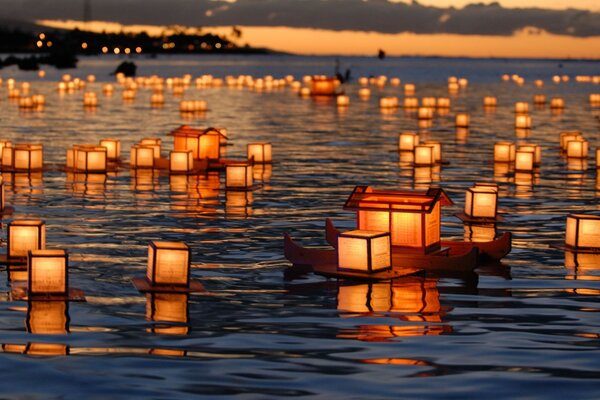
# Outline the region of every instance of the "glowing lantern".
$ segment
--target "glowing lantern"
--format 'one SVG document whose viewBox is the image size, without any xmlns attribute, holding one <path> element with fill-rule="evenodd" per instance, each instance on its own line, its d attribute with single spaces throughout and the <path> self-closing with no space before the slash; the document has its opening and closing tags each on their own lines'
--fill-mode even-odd
<svg viewBox="0 0 600 400">
<path fill-rule="evenodd" d="M 456 82 L 452 82 L 448 83 L 448 92 L 451 94 L 457 94 L 460 88 L 459 84 Z"/>
<path fill-rule="evenodd" d="M 12 147 L 12 143 L 10 141 L 4 140 L 0 140 L 0 161 L 2 158 L 3 149 L 6 147 Z"/>
<path fill-rule="evenodd" d="M 115 161 L 120 159 L 120 155 L 121 149 L 120 140 L 116 139 L 103 139 L 99 141 L 99 145 L 105 147 L 107 151 L 107 159 L 111 161 Z"/>
<path fill-rule="evenodd" d="M 515 166 L 515 170 L 521 172 L 528 172 L 533 170 L 534 166 L 535 155 L 534 151 L 528 150 L 516 150 Z"/>
<path fill-rule="evenodd" d="M 430 166 L 435 164 L 435 155 L 434 146 L 426 145 L 416 145 L 414 148 L 414 164 L 417 166 Z"/>
<path fill-rule="evenodd" d="M 558 97 L 556 98 L 552 98 L 550 103 L 550 107 L 553 109 L 562 109 L 565 107 L 564 100 L 563 98 Z"/>
<path fill-rule="evenodd" d="M 403 101 L 403 107 L 407 109 L 417 109 L 419 105 L 419 99 L 415 97 L 405 97 Z"/>
<path fill-rule="evenodd" d="M 107 169 L 107 151 L 106 147 L 100 146 L 81 146 L 74 152 L 75 160 L 74 166 L 77 171 L 91 173 L 105 173 Z"/>
<path fill-rule="evenodd" d="M 470 118 L 468 113 L 457 113 L 455 119 L 455 126 L 458 127 L 469 127 L 470 122 Z"/>
<path fill-rule="evenodd" d="M 398 98 L 396 97 L 391 96 L 389 97 L 384 97 L 380 98 L 379 105 L 380 108 L 385 109 L 394 108 L 398 107 Z"/>
<path fill-rule="evenodd" d="M 415 146 L 419 144 L 419 135 L 413 132 L 402 132 L 399 136 L 399 151 L 409 151 L 414 152 Z"/>
<path fill-rule="evenodd" d="M 175 150 L 170 152 L 170 163 L 169 169 L 171 173 L 187 173 L 192 171 L 194 162 L 193 155 L 191 150 Z"/>
<path fill-rule="evenodd" d="M 485 96 L 483 100 L 483 103 L 484 107 L 488 107 L 492 108 L 497 106 L 497 98 L 494 96 Z"/>
<path fill-rule="evenodd" d="M 459 86 L 463 89 L 467 87 L 468 85 L 468 79 L 464 78 L 459 78 L 458 81 Z"/>
<path fill-rule="evenodd" d="M 561 149 L 562 151 L 566 151 L 568 142 L 574 140 L 583 140 L 583 136 L 581 132 L 575 131 L 567 131 L 565 132 L 561 132 L 560 135 L 560 143 Z"/>
<path fill-rule="evenodd" d="M 8 245 L 7 256 L 10 258 L 17 258 L 26 257 L 29 250 L 41 250 L 45 249 L 45 239 L 46 233 L 45 226 L 45 222 L 41 220 L 14 220 L 7 225 L 8 237 Z"/>
<path fill-rule="evenodd" d="M 446 97 L 438 97 L 437 100 L 437 108 L 440 109 L 449 109 L 451 104 L 450 99 Z"/>
<path fill-rule="evenodd" d="M 20 109 L 25 109 L 25 110 L 34 108 L 34 106 L 33 99 L 30 97 L 21 97 L 18 104 Z"/>
<path fill-rule="evenodd" d="M 404 92 L 405 96 L 413 96 L 415 93 L 416 87 L 415 85 L 411 83 L 408 83 L 404 85 Z"/>
<path fill-rule="evenodd" d="M 322 76 L 313 76 L 310 82 L 310 94 L 316 96 L 330 96 L 334 95 L 336 90 L 340 83 L 338 79 L 330 77 Z"/>
<path fill-rule="evenodd" d="M 336 102 L 337 106 L 341 107 L 345 107 L 349 105 L 350 101 L 350 99 L 348 96 L 344 95 L 340 95 L 336 97 Z"/>
<path fill-rule="evenodd" d="M 153 241 L 149 243 L 148 254 L 147 278 L 152 286 L 189 286 L 190 280 L 190 249 L 185 243 L 175 242 L 161 242 Z"/>
<path fill-rule="evenodd" d="M 489 186 L 475 186 L 467 190 L 466 195 L 464 213 L 471 218 L 496 219 L 497 215 L 497 208 L 498 192 L 497 187 Z"/>
<path fill-rule="evenodd" d="M 545 105 L 546 103 L 546 96 L 541 94 L 536 94 L 538 95 L 534 95 L 533 99 L 533 103 L 536 105 L 540 106 L 541 105 Z"/>
<path fill-rule="evenodd" d="M 429 253 L 439 250 L 441 246 L 440 237 L 440 206 L 453 204 L 442 189 L 430 189 L 424 192 L 394 191 L 378 191 L 366 186 L 357 186 L 344 205 L 344 209 L 357 210 L 357 229 L 390 232 L 392 246 L 398 246 L 408 251 L 423 253 Z"/>
<path fill-rule="evenodd" d="M 111 84 L 104 84 L 103 87 L 103 94 L 106 96 L 111 96 L 114 92 L 114 86 Z"/>
<path fill-rule="evenodd" d="M 205 158 L 211 160 L 218 160 L 220 157 L 221 147 L 221 143 L 225 141 L 228 137 L 222 132 L 227 132 L 222 128 L 208 128 L 204 130 L 196 129 L 190 127 L 186 125 L 182 125 L 168 134 L 174 137 L 174 150 L 192 150 L 194 159 L 200 159 Z"/>
<path fill-rule="evenodd" d="M 566 152 L 567 157 L 572 158 L 588 158 L 588 142 L 581 138 L 575 138 L 577 139 L 567 141 L 567 145 Z"/>
<path fill-rule="evenodd" d="M 522 114 L 520 115 L 516 115 L 515 118 L 515 128 L 520 129 L 531 129 L 532 125 L 531 118 L 529 115 Z"/>
<path fill-rule="evenodd" d="M 423 107 L 436 108 L 437 104 L 437 101 L 435 97 L 424 97 L 423 99 L 422 97 L 421 103 Z"/>
<path fill-rule="evenodd" d="M 515 148 L 515 144 L 511 142 L 496 142 L 494 145 L 494 162 L 511 162 L 515 160 L 516 152 Z"/>
<path fill-rule="evenodd" d="M 153 93 L 150 98 L 150 101 L 151 105 L 155 106 L 159 106 L 163 104 L 164 104 L 165 100 L 164 95 L 162 92 L 157 92 L 159 93 Z"/>
<path fill-rule="evenodd" d="M 536 144 L 524 144 L 520 146 L 519 145 L 519 150 L 524 151 L 530 151 L 534 152 L 534 164 L 536 165 L 540 165 L 541 163 L 541 146 Z"/>
<path fill-rule="evenodd" d="M 259 164 L 272 163 L 272 148 L 271 143 L 249 143 L 247 146 L 247 156 L 248 160 L 252 159 L 254 163 Z"/>
<path fill-rule="evenodd" d="M 23 171 L 40 171 L 43 167 L 43 146 L 40 144 L 18 144 L 13 147 L 4 147 L 2 150 L 2 170 Z"/>
<path fill-rule="evenodd" d="M 515 113 L 520 114 L 527 114 L 529 111 L 529 104 L 525 102 L 516 102 L 515 105 Z"/>
<path fill-rule="evenodd" d="M 390 84 L 393 86 L 399 86 L 401 82 L 401 80 L 400 79 L 396 77 L 392 77 L 390 80 Z"/>
<path fill-rule="evenodd" d="M 131 168 L 154 168 L 154 163 L 155 159 L 154 155 L 155 153 L 154 148 L 150 146 L 140 145 L 133 145 L 131 148 L 130 164 Z"/>
<path fill-rule="evenodd" d="M 600 105 L 600 93 L 589 94 L 589 102 L 591 106 L 595 107 Z"/>
<path fill-rule="evenodd" d="M 342 233 L 338 236 L 338 269 L 342 270 L 372 273 L 387 270 L 391 268 L 391 256 L 390 235 L 388 232 L 384 232 L 361 230 L 355 230 Z"/>
<path fill-rule="evenodd" d="M 237 163 L 233 164 L 226 165 L 226 189 L 248 189 L 252 187 L 253 183 L 253 168 L 251 164 L 245 163 Z"/>
<path fill-rule="evenodd" d="M 96 93 L 92 92 L 85 92 L 84 95 L 83 101 L 83 105 L 86 107 L 95 107 L 98 105 L 98 101 Z"/>
<path fill-rule="evenodd" d="M 369 98 L 371 94 L 371 92 L 369 88 L 360 88 L 358 92 L 358 96 L 363 100 L 365 100 Z"/>
<path fill-rule="evenodd" d="M 423 120 L 431 120 L 433 117 L 433 109 L 428 107 L 419 107 L 418 110 L 418 119 Z"/>
<path fill-rule="evenodd" d="M 566 222 L 566 230 L 565 245 L 573 249 L 582 250 L 600 249 L 600 216 L 581 214 L 568 214 Z"/>
<path fill-rule="evenodd" d="M 51 294 L 56 295 L 68 295 L 68 280 L 67 276 L 68 258 L 67 253 L 63 250 L 30 250 L 28 253 L 28 293 L 30 296 Z"/>
</svg>

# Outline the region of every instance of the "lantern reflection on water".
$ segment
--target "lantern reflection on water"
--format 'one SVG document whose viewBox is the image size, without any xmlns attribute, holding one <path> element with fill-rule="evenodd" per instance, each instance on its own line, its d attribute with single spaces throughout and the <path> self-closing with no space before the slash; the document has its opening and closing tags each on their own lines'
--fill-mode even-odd
<svg viewBox="0 0 600 400">
<path fill-rule="evenodd" d="M 432 189 L 422 192 L 396 191 L 385 191 L 375 190 L 367 186 L 357 186 L 349 197 L 344 206 L 345 210 L 355 210 L 357 214 L 357 229 L 390 232 L 392 245 L 420 253 L 430 253 L 440 249 L 440 206 L 453 204 L 442 189 Z"/>
<path fill-rule="evenodd" d="M 576 251 L 581 250 L 600 250 L 600 216 L 585 214 L 568 214 L 566 220 L 566 224 L 565 245 L 570 248 Z"/>
<path fill-rule="evenodd" d="M 8 245 L 7 256 L 10 258 L 14 258 L 27 257 L 29 250 L 41 250 L 45 249 L 46 233 L 45 226 L 45 222 L 41 220 L 13 220 L 7 225 L 8 239 Z"/>
<path fill-rule="evenodd" d="M 157 334 L 180 335 L 186 335 L 189 331 L 187 324 L 189 319 L 188 312 L 188 293 L 146 293 L 146 320 L 166 323 L 162 324 L 153 325 L 150 331 Z"/>
<path fill-rule="evenodd" d="M 69 320 L 68 311 L 68 301 L 52 301 L 34 300 L 28 302 L 26 325 L 28 332 L 34 334 L 58 335 L 68 333 Z"/>
<path fill-rule="evenodd" d="M 496 224 L 472 224 L 466 223 L 463 225 L 464 229 L 464 240 L 471 242 L 489 242 L 495 239 L 496 233 Z"/>
<path fill-rule="evenodd" d="M 567 250 L 564 254 L 564 258 L 565 268 L 567 269 L 568 273 L 565 279 L 594 280 L 600 280 L 600 252 L 593 253 L 589 252 L 580 252 Z"/>
</svg>

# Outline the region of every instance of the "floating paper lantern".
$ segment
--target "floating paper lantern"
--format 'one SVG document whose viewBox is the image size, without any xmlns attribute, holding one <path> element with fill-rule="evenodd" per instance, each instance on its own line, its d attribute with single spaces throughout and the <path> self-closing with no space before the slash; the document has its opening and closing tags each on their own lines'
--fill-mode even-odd
<svg viewBox="0 0 600 400">
<path fill-rule="evenodd" d="M 133 145 L 131 148 L 130 164 L 131 168 L 154 168 L 155 156 L 154 158 L 155 151 L 153 147 L 144 145 Z"/>
<path fill-rule="evenodd" d="M 335 94 L 336 90 L 340 83 L 337 78 L 322 76 L 313 76 L 310 82 L 310 91 L 311 95 L 316 96 L 331 96 Z"/>
<path fill-rule="evenodd" d="M 368 88 L 360 88 L 358 92 L 359 98 L 362 98 L 360 99 L 364 100 L 369 98 L 371 94 L 371 90 Z"/>
<path fill-rule="evenodd" d="M 85 92 L 84 94 L 83 101 L 83 105 L 86 107 L 95 107 L 98 105 L 98 101 L 96 93 L 92 92 Z"/>
<path fill-rule="evenodd" d="M 411 83 L 408 83 L 404 85 L 404 92 L 405 96 L 413 96 L 415 93 L 416 87 L 415 85 Z"/>
<path fill-rule="evenodd" d="M 366 77 L 360 77 L 358 80 L 359 85 L 362 86 L 367 86 L 369 83 L 369 79 Z"/>
<path fill-rule="evenodd" d="M 122 99 L 125 101 L 131 101 L 135 100 L 136 95 L 136 91 L 131 89 L 127 89 L 123 91 L 122 95 Z"/>
<path fill-rule="evenodd" d="M 497 106 L 497 98 L 494 96 L 485 96 L 483 100 L 483 103 L 484 107 L 492 108 Z"/>
<path fill-rule="evenodd" d="M 572 140 L 567 141 L 566 155 L 570 158 L 588 158 L 588 142 L 581 138 L 577 138 Z"/>
<path fill-rule="evenodd" d="M 75 163 L 74 164 L 75 169 L 80 172 L 93 173 L 105 173 L 107 170 L 107 149 L 103 146 L 82 146 L 77 148 L 74 154 Z"/>
<path fill-rule="evenodd" d="M 573 249 L 580 250 L 585 250 L 600 249 L 600 216 L 581 214 L 568 214 L 566 222 L 566 230 L 565 245 Z"/>
<path fill-rule="evenodd" d="M 497 187 L 489 186 L 474 186 L 476 187 L 469 188 L 466 193 L 464 212 L 469 218 L 496 219 L 497 215 L 497 210 L 498 192 Z"/>
<path fill-rule="evenodd" d="M 271 143 L 249 143 L 247 146 L 247 156 L 248 160 L 253 160 L 254 163 L 259 164 L 272 163 L 272 147 Z"/>
<path fill-rule="evenodd" d="M 18 99 L 20 100 L 19 101 L 18 105 L 20 109 L 27 110 L 34 108 L 34 103 L 32 98 L 30 97 L 22 97 Z"/>
<path fill-rule="evenodd" d="M 100 140 L 99 145 L 105 147 L 107 151 L 107 159 L 111 161 L 115 161 L 120 159 L 121 145 L 120 140 L 116 139 L 107 139 L 109 138 Z"/>
<path fill-rule="evenodd" d="M 28 253 L 28 292 L 29 296 L 44 295 L 62 295 L 64 296 L 68 294 L 68 279 L 67 275 L 68 261 L 68 254 L 63 250 L 30 250 Z"/>
<path fill-rule="evenodd" d="M 541 94 L 536 94 L 538 95 L 534 95 L 533 99 L 533 103 L 538 106 L 541 106 L 546 104 L 546 96 Z"/>
<path fill-rule="evenodd" d="M 165 242 L 151 241 L 148 250 L 148 255 L 147 278 L 152 286 L 180 286 L 185 287 L 189 286 L 190 280 L 190 249 L 185 243 L 175 242 Z"/>
<path fill-rule="evenodd" d="M 418 119 L 421 120 L 431 120 L 433 117 L 433 109 L 428 107 L 419 107 L 418 110 Z"/>
<path fill-rule="evenodd" d="M 45 96 L 40 94 L 36 94 L 31 97 L 33 102 L 33 105 L 37 107 L 43 107 L 45 104 Z"/>
<path fill-rule="evenodd" d="M 175 150 L 170 152 L 170 160 L 169 169 L 171 173 L 188 173 L 193 170 L 194 164 L 193 154 L 191 150 Z"/>
<path fill-rule="evenodd" d="M 150 104 L 154 106 L 159 106 L 165 103 L 165 101 L 164 94 L 161 92 L 157 92 L 159 93 L 153 93 L 150 98 Z"/>
<path fill-rule="evenodd" d="M 559 97 L 554 97 L 556 98 L 552 98 L 550 104 L 551 109 L 564 109 L 565 106 L 564 99 Z"/>
<path fill-rule="evenodd" d="M 466 78 L 459 78 L 458 81 L 459 86 L 463 89 L 467 87 L 468 85 L 468 79 Z"/>
<path fill-rule="evenodd" d="M 419 135 L 413 132 L 402 132 L 399 136 L 399 151 L 409 151 L 414 152 L 415 146 L 419 144 Z"/>
<path fill-rule="evenodd" d="M 568 142 L 574 140 L 583 140 L 583 135 L 581 132 L 577 131 L 564 131 L 566 132 L 561 132 L 559 137 L 561 150 L 566 152 Z"/>
<path fill-rule="evenodd" d="M 384 232 L 361 230 L 355 230 L 342 233 L 338 236 L 338 270 L 372 273 L 391 269 L 391 256 L 390 235 L 388 232 Z"/>
<path fill-rule="evenodd" d="M 516 150 L 515 167 L 515 171 L 524 172 L 531 172 L 534 168 L 535 155 L 534 151 L 528 150 Z"/>
<path fill-rule="evenodd" d="M 389 96 L 388 97 L 384 97 L 380 98 L 379 104 L 380 108 L 385 109 L 394 108 L 398 107 L 398 97 Z"/>
<path fill-rule="evenodd" d="M 406 109 L 417 109 L 419 105 L 419 99 L 415 97 L 405 97 L 403 101 L 403 107 Z"/>
<path fill-rule="evenodd" d="M 515 118 L 515 128 L 518 129 L 531 129 L 532 125 L 531 118 L 531 116 L 524 114 L 520 114 L 522 115 L 516 115 Z"/>
<path fill-rule="evenodd" d="M 234 164 L 230 164 L 226 166 L 226 188 L 229 189 L 242 189 L 242 190 L 251 188 L 253 185 L 253 169 L 252 165 L 245 163 L 238 163 Z"/>
<path fill-rule="evenodd" d="M 459 92 L 460 88 L 459 84 L 456 82 L 451 82 L 449 83 L 448 84 L 448 92 L 451 94 L 456 94 Z"/>
<path fill-rule="evenodd" d="M 0 140 L 0 161 L 2 158 L 3 149 L 6 147 L 12 147 L 12 143 L 10 141 L 4 140 Z"/>
<path fill-rule="evenodd" d="M 515 105 L 515 113 L 520 114 L 527 114 L 529 111 L 529 104 L 526 102 L 516 102 Z"/>
<path fill-rule="evenodd" d="M 590 94 L 589 97 L 589 102 L 592 107 L 600 106 L 600 93 L 596 93 L 594 94 Z"/>
<path fill-rule="evenodd" d="M 162 140 L 159 138 L 144 138 L 139 141 L 139 145 L 153 148 L 153 157 L 157 159 L 161 157 L 161 146 Z"/>
<path fill-rule="evenodd" d="M 458 127 L 469 127 L 470 123 L 470 118 L 468 113 L 457 113 L 455 117 L 455 126 Z"/>
<path fill-rule="evenodd" d="M 111 96 L 114 92 L 114 86 L 111 84 L 104 84 L 102 88 L 103 94 L 106 96 Z"/>
<path fill-rule="evenodd" d="M 414 162 L 415 166 L 431 166 L 435 164 L 435 153 L 434 146 L 427 145 L 416 145 L 414 148 Z"/>
<path fill-rule="evenodd" d="M 42 144 L 17 144 L 13 147 L 3 147 L 2 152 L 2 160 L 1 162 L 3 170 L 16 171 L 40 171 L 43 167 L 43 148 Z"/>
<path fill-rule="evenodd" d="M 440 142 L 436 141 L 426 141 L 422 144 L 427 145 L 433 147 L 433 152 L 434 162 L 439 163 L 442 161 L 442 146 Z"/>
<path fill-rule="evenodd" d="M 445 97 L 438 97 L 436 102 L 437 104 L 437 108 L 440 109 L 449 109 L 451 104 L 451 102 L 449 98 Z"/>
<path fill-rule="evenodd" d="M 194 159 L 200 159 L 219 160 L 221 151 L 221 143 L 225 142 L 227 136 L 221 132 L 227 132 L 222 128 L 209 128 L 202 130 L 192 128 L 186 125 L 183 125 L 168 134 L 174 137 L 174 150 L 192 150 Z"/>
<path fill-rule="evenodd" d="M 390 80 L 390 84 L 393 86 L 399 86 L 401 82 L 401 80 L 400 79 L 396 77 L 392 77 Z"/>
<path fill-rule="evenodd" d="M 524 144 L 520 146 L 519 146 L 518 150 L 525 151 L 530 151 L 534 152 L 534 164 L 537 166 L 541 164 L 541 146 L 536 144 Z"/>
<path fill-rule="evenodd" d="M 344 95 L 340 95 L 336 97 L 336 102 L 337 106 L 341 107 L 345 107 L 349 105 L 350 101 L 350 99 L 348 96 Z"/>
<path fill-rule="evenodd" d="M 511 142 L 496 142 L 494 145 L 494 162 L 511 162 L 515 160 L 516 152 L 515 148 L 515 144 Z"/>
<path fill-rule="evenodd" d="M 441 246 L 440 237 L 440 205 L 452 205 L 452 202 L 441 189 L 431 189 L 422 192 L 396 191 L 379 191 L 366 186 L 357 186 L 344 205 L 344 209 L 357 211 L 357 226 L 359 230 L 369 230 L 390 232 L 392 246 L 402 247 L 406 250 L 421 253 L 428 253 L 439 250 Z"/>
<path fill-rule="evenodd" d="M 7 256 L 10 258 L 18 258 L 27 257 L 29 250 L 45 250 L 46 232 L 45 222 L 41 220 L 14 220 L 7 225 L 8 237 L 8 245 Z"/>
</svg>

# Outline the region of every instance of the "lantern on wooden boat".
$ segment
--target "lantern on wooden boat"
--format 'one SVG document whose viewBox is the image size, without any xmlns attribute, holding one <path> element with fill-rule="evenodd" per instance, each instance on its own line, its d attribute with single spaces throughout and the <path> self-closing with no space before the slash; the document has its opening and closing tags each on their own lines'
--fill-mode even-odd
<svg viewBox="0 0 600 400">
<path fill-rule="evenodd" d="M 272 147 L 271 143 L 248 143 L 247 146 L 247 156 L 248 160 L 253 160 L 253 163 L 258 164 L 264 164 L 272 162 Z"/>
<path fill-rule="evenodd" d="M 28 302 L 26 325 L 28 332 L 34 334 L 49 334 L 53 335 L 60 334 L 66 334 L 68 330 L 69 319 L 68 316 L 68 301 L 52 301 L 34 300 Z M 49 344 L 46 346 L 56 346 L 63 347 L 57 354 L 61 354 L 66 350 L 62 344 Z"/>
<path fill-rule="evenodd" d="M 135 169 L 138 168 L 154 168 L 155 156 L 154 158 L 155 151 L 153 147 L 145 145 L 136 144 L 131 147 L 130 166 Z"/>
<path fill-rule="evenodd" d="M 435 164 L 435 153 L 434 146 L 424 144 L 422 145 L 416 145 L 414 148 L 414 162 L 415 166 L 431 166 Z"/>
<path fill-rule="evenodd" d="M 138 145 L 150 147 L 153 149 L 153 157 L 156 158 L 160 158 L 161 156 L 161 144 L 162 142 L 160 138 L 144 138 L 139 141 Z"/>
<path fill-rule="evenodd" d="M 28 293 L 30 296 L 43 295 L 60 295 L 64 296 L 68 294 L 68 279 L 67 275 L 68 261 L 68 256 L 65 250 L 28 250 Z"/>
<path fill-rule="evenodd" d="M 247 163 L 235 163 L 226 165 L 226 189 L 245 190 L 250 189 L 253 185 L 253 166 Z"/>
<path fill-rule="evenodd" d="M 177 242 L 169 242 L 151 241 L 149 245 L 148 252 L 147 278 L 152 286 L 180 286 L 185 287 L 189 286 L 190 278 L 190 249 L 185 243 Z"/>
<path fill-rule="evenodd" d="M 434 162 L 437 163 L 441 163 L 442 159 L 442 146 L 440 142 L 436 141 L 426 141 L 422 144 L 427 145 L 433 147 L 433 154 Z"/>
<path fill-rule="evenodd" d="M 541 163 L 541 146 L 537 144 L 524 144 L 520 146 L 519 146 L 518 150 L 525 151 L 530 151 L 534 152 L 534 165 L 539 166 Z"/>
<path fill-rule="evenodd" d="M 433 109 L 429 107 L 419 107 L 418 110 L 418 119 L 421 120 L 431 120 L 433 117 Z"/>
<path fill-rule="evenodd" d="M 3 147 L 2 152 L 2 170 L 21 171 L 40 171 L 43 167 L 43 148 L 42 144 L 17 144 L 13 147 Z"/>
<path fill-rule="evenodd" d="M 516 152 L 515 148 L 515 144 L 511 142 L 496 142 L 494 145 L 494 162 L 512 162 L 515 160 Z"/>
<path fill-rule="evenodd" d="M 600 216 L 585 214 L 568 214 L 566 221 L 566 228 L 565 245 L 570 248 L 576 250 L 596 250 L 600 249 Z"/>
<path fill-rule="evenodd" d="M 458 127 L 469 127 L 470 121 L 470 117 L 468 113 L 457 113 L 455 117 L 455 126 Z"/>
<path fill-rule="evenodd" d="M 77 171 L 89 173 L 105 173 L 107 170 L 107 148 L 103 146 L 80 146 L 76 149 L 74 149 L 74 167 Z"/>
<path fill-rule="evenodd" d="M 344 271 L 352 271 L 368 273 L 374 273 L 391 269 L 391 257 L 390 234 L 386 232 L 362 230 L 355 230 L 344 232 L 337 236 L 338 244 L 337 250 L 338 256 L 338 269 Z"/>
<path fill-rule="evenodd" d="M 193 170 L 194 162 L 193 155 L 191 150 L 174 150 L 170 152 L 170 156 L 169 171 L 172 173 L 188 173 Z"/>
<path fill-rule="evenodd" d="M 566 155 L 570 158 L 588 158 L 588 142 L 581 138 L 577 138 L 572 140 L 567 141 Z"/>
<path fill-rule="evenodd" d="M 516 102 L 515 105 L 515 113 L 520 114 L 527 114 L 529 111 L 529 104 L 526 102 Z"/>
<path fill-rule="evenodd" d="M 492 185 L 477 186 L 467 189 L 466 194 L 464 212 L 469 218 L 480 219 L 496 219 L 497 215 L 498 189 L 497 185 L 491 186 Z"/>
<path fill-rule="evenodd" d="M 451 104 L 451 102 L 449 98 L 445 97 L 438 97 L 437 100 L 437 108 L 440 109 L 449 109 Z"/>
<path fill-rule="evenodd" d="M 188 311 L 188 293 L 160 293 L 147 293 L 146 310 L 146 319 L 151 321 L 171 323 L 172 324 L 161 326 L 153 326 L 151 329 L 152 332 L 157 334 L 186 335 L 189 331 L 189 327 L 181 324 L 186 324 L 189 318 Z M 174 323 L 177 325 L 172 325 Z"/>
<path fill-rule="evenodd" d="M 483 100 L 483 103 L 484 107 L 489 108 L 493 108 L 497 106 L 497 98 L 494 96 L 485 96 Z"/>
<path fill-rule="evenodd" d="M 29 250 L 41 250 L 45 249 L 46 233 L 46 229 L 45 222 L 41 220 L 14 220 L 7 225 L 8 239 L 8 246 L 7 254 L 8 258 L 18 258 L 27 257 Z"/>
<path fill-rule="evenodd" d="M 409 151 L 414 152 L 415 146 L 419 144 L 419 137 L 417 133 L 411 132 L 402 132 L 399 136 L 399 151 Z"/>
<path fill-rule="evenodd" d="M 569 141 L 576 140 L 585 140 L 583 139 L 583 135 L 581 132 L 577 131 L 564 131 L 566 132 L 561 132 L 559 137 L 560 139 L 560 146 L 562 151 L 566 152 L 567 150 L 567 145 Z"/>
<path fill-rule="evenodd" d="M 533 103 L 538 106 L 541 106 L 546 104 L 546 96 L 542 94 L 538 94 L 533 96 Z"/>
<path fill-rule="evenodd" d="M 340 95 L 336 97 L 336 103 L 338 107 L 345 107 L 349 106 L 350 100 L 349 96 L 344 95 Z"/>
<path fill-rule="evenodd" d="M 115 161 L 120 159 L 121 145 L 120 140 L 116 139 L 107 139 L 109 138 L 100 140 L 99 145 L 105 147 L 107 151 L 107 159 L 110 161 Z"/>
<path fill-rule="evenodd" d="M 367 186 L 357 186 L 344 205 L 344 209 L 357 211 L 357 229 L 362 230 L 369 230 L 390 232 L 392 246 L 397 246 L 409 251 L 421 253 L 430 253 L 439 250 L 441 246 L 440 237 L 440 206 L 453 204 L 443 190 L 430 188 L 426 191 L 385 191 L 375 190 Z"/>
<path fill-rule="evenodd" d="M 528 172 L 533 171 L 534 167 L 535 153 L 531 150 L 516 150 L 515 167 L 515 171 L 522 172 Z"/>
<path fill-rule="evenodd" d="M 310 82 L 310 94 L 314 96 L 331 96 L 335 95 L 336 90 L 340 83 L 338 79 L 334 77 L 318 76 L 313 76 Z"/>
<path fill-rule="evenodd" d="M 531 117 L 530 115 L 522 114 L 520 115 L 516 115 L 515 118 L 515 128 L 518 129 L 531 129 L 532 126 Z"/>
<path fill-rule="evenodd" d="M 407 96 L 414 96 L 416 89 L 416 88 L 415 84 L 409 83 L 408 83 L 404 85 L 404 95 Z"/>
<path fill-rule="evenodd" d="M 550 104 L 551 109 L 556 109 L 561 110 L 559 109 L 564 109 L 565 106 L 564 99 L 560 97 L 556 97 L 551 99 Z"/>
</svg>

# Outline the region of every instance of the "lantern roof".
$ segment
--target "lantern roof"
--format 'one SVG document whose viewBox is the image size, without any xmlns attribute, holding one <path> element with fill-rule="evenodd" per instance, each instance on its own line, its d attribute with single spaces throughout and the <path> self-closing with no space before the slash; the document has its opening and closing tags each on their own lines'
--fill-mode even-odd
<svg viewBox="0 0 600 400">
<path fill-rule="evenodd" d="M 182 125 L 167 134 L 167 136 L 190 137 L 199 137 L 208 134 L 212 133 L 216 133 L 225 138 L 227 136 L 223 134 L 221 130 L 222 128 L 209 127 L 205 129 L 194 128 L 188 125 Z"/>
<path fill-rule="evenodd" d="M 344 209 L 348 210 L 365 211 L 411 212 L 416 213 L 431 213 L 438 202 L 444 206 L 454 204 L 442 188 L 430 188 L 426 191 L 405 191 L 383 190 L 376 190 L 369 186 L 356 186 L 344 205 Z"/>
</svg>

